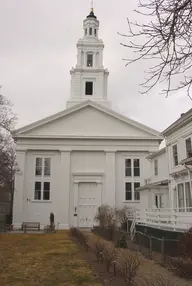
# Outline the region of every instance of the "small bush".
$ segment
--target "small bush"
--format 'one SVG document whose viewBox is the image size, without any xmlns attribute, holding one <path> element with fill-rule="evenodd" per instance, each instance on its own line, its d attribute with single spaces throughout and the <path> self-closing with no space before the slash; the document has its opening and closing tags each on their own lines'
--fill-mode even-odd
<svg viewBox="0 0 192 286">
<path fill-rule="evenodd" d="M 170 280 L 172 279 L 163 276 L 159 274 L 155 273 L 156 274 L 150 274 L 150 276 L 148 277 L 144 277 L 140 278 L 142 279 L 142 285 L 145 286 L 173 286 L 176 284 Z"/>
<path fill-rule="evenodd" d="M 129 216 L 130 208 L 126 206 L 122 207 L 124 208 L 120 208 L 116 210 L 117 220 L 119 224 L 121 229 L 126 230 L 127 230 L 127 225 Z"/>
<path fill-rule="evenodd" d="M 117 266 L 119 270 L 122 274 L 124 278 L 124 281 L 126 286 L 130 286 L 135 285 L 135 280 L 141 261 L 140 263 L 140 259 L 138 255 L 132 252 L 122 251 L 120 251 L 120 255 L 118 259 L 118 263 Z"/>
<path fill-rule="evenodd" d="M 103 254 L 105 246 L 105 244 L 103 240 L 99 238 L 93 238 L 95 239 L 91 239 L 89 243 L 90 243 L 91 248 L 96 257 L 98 262 L 101 261 L 102 263 L 103 259 Z"/>
<path fill-rule="evenodd" d="M 112 243 L 107 243 L 105 246 L 103 254 L 103 257 L 106 264 L 107 272 L 111 271 L 110 270 L 110 268 L 115 262 L 116 264 L 117 255 L 117 251 Z"/>
<path fill-rule="evenodd" d="M 105 227 L 111 229 L 111 228 L 115 228 L 117 224 L 117 220 L 116 209 L 108 205 L 103 205 L 101 206 L 100 206 L 98 211 L 95 217 L 95 221 L 99 222 L 100 227 Z"/>
<path fill-rule="evenodd" d="M 181 277 L 190 278 L 191 280 L 192 276 L 192 260 L 189 258 L 171 258 L 170 261 L 172 267 L 175 272 Z"/>
</svg>

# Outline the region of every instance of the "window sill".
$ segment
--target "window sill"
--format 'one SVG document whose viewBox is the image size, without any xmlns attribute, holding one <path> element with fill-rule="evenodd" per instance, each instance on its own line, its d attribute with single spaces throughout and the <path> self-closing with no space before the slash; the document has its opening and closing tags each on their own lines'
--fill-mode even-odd
<svg viewBox="0 0 192 286">
<path fill-rule="evenodd" d="M 124 200 L 123 203 L 140 203 L 140 200 L 130 201 L 132 200 Z"/>
<path fill-rule="evenodd" d="M 32 203 L 52 203 L 52 201 L 50 200 L 31 200 Z"/>
</svg>

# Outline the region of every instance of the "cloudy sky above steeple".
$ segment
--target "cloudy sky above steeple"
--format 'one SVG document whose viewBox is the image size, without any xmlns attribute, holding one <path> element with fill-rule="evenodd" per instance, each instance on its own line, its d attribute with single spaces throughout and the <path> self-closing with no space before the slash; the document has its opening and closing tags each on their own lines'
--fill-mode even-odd
<svg viewBox="0 0 192 286">
<path fill-rule="evenodd" d="M 3 85 L 2 93 L 14 103 L 14 111 L 17 112 L 19 118 L 18 127 L 22 126 L 64 109 L 70 94 L 70 77 L 69 70 L 76 65 L 77 54 L 76 43 L 83 34 L 83 21 L 90 12 L 90 0 L 0 0 L 0 33 L 1 37 L 0 54 L 0 84 Z M 158 94 L 160 87 L 156 87 L 150 94 L 141 96 L 139 84 L 144 80 L 144 70 L 146 63 L 136 63 L 126 68 L 122 58 L 129 58 L 133 55 L 119 44 L 124 40 L 117 33 L 127 33 L 127 16 L 136 21 L 137 14 L 132 11 L 137 5 L 137 0 L 124 0 L 118 1 L 104 0 L 94 0 L 94 12 L 100 22 L 100 30 L 99 35 L 103 40 L 105 45 L 104 58 L 104 66 L 110 70 L 108 98 L 112 101 L 113 109 L 135 120 L 161 131 L 175 120 L 192 106 L 191 100 L 181 92 L 175 94 L 168 98 Z"/>
</svg>

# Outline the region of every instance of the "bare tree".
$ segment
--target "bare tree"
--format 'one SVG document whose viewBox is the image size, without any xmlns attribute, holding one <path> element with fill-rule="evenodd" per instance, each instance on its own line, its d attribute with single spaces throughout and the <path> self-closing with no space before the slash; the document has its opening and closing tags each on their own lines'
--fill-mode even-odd
<svg viewBox="0 0 192 286">
<path fill-rule="evenodd" d="M 191 86 L 192 84 L 192 0 L 139 0 L 138 10 L 135 10 L 136 16 L 146 16 L 147 20 L 147 23 L 131 22 L 128 18 L 128 34 L 119 34 L 128 39 L 128 43 L 120 43 L 124 46 L 135 52 L 136 56 L 132 59 L 123 59 L 127 61 L 126 66 L 140 60 L 152 60 L 152 65 L 147 72 L 147 76 L 145 80 L 141 85 L 143 89 L 142 93 L 146 93 L 158 84 L 163 82 L 166 83 L 166 87 L 161 90 L 167 97 L 171 92 L 179 90 L 186 90 L 188 97 L 192 100 Z"/>
<path fill-rule="evenodd" d="M 0 163 L 1 161 L 0 168 L 0 186 L 2 186 L 8 188 L 8 189 L 13 188 L 13 184 L 15 172 L 17 168 L 16 163 L 14 142 L 11 135 L 11 131 L 12 131 L 16 122 L 16 117 L 12 111 L 11 107 L 11 103 L 1 94 L 0 95 Z M 0 89 L 1 91 L 1 86 Z"/>
</svg>

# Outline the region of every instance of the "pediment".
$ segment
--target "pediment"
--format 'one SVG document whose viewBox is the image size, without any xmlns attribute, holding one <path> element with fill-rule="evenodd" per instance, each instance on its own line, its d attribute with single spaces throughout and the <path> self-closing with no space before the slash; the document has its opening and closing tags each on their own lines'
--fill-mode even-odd
<svg viewBox="0 0 192 286">
<path fill-rule="evenodd" d="M 43 137 L 58 137 L 58 138 L 67 136 L 72 137 L 76 136 L 97 137 L 136 137 L 141 138 L 156 137 L 160 137 L 160 134 L 156 131 L 138 123 L 117 113 L 114 113 L 113 111 L 92 103 L 83 104 L 78 108 L 73 108 L 73 110 L 66 110 L 62 113 L 57 116 L 56 115 L 40 121 L 31 125 L 20 129 L 16 131 L 16 136 Z"/>
</svg>

